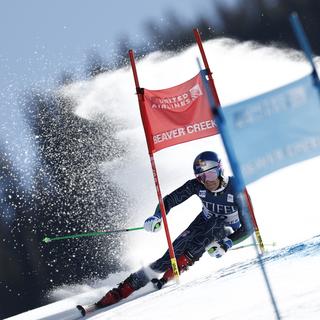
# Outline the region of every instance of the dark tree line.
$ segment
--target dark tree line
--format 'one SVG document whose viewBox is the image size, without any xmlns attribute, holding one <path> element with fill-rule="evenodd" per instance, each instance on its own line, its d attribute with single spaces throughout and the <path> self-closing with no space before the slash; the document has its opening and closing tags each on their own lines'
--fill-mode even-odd
<svg viewBox="0 0 320 320">
<path fill-rule="evenodd" d="M 219 10 L 223 23 L 222 35 L 232 36 L 240 40 L 255 40 L 265 44 L 274 43 L 284 46 L 299 48 L 292 29 L 289 22 L 289 17 L 292 12 L 297 12 L 314 50 L 314 53 L 319 54 L 320 52 L 319 32 L 320 28 L 320 22 L 317 16 L 320 9 L 320 3 L 316 0 L 305 1 L 293 0 L 256 0 L 252 1 L 248 0 L 242 0 L 236 11 L 229 11 L 220 6 Z"/>
<path fill-rule="evenodd" d="M 289 22 L 289 17 L 292 12 L 297 12 L 299 16 L 313 48 L 315 54 L 320 54 L 320 43 L 319 39 L 320 21 L 318 15 L 320 11 L 320 2 L 316 0 L 303 1 L 297 0 L 240 0 L 232 7 L 226 5 L 224 1 L 212 1 L 212 12 L 198 18 L 193 25 L 180 22 L 180 19 L 174 14 L 168 15 L 168 24 L 162 29 L 153 22 L 147 22 L 144 29 L 149 30 L 149 39 L 155 39 L 152 50 L 175 51 L 195 43 L 192 32 L 192 28 L 196 27 L 201 31 L 203 40 L 211 39 L 221 37 L 230 37 L 242 41 L 253 40 L 265 44 L 274 44 L 287 47 L 298 48 L 298 45 Z"/>
<path fill-rule="evenodd" d="M 227 6 L 224 1 L 212 0 L 212 11 L 204 15 L 198 17 L 193 23 L 187 22 L 173 12 L 167 12 L 166 17 L 166 23 L 160 26 L 157 22 L 149 20 L 144 23 L 144 29 L 147 34 L 147 40 L 143 41 L 138 45 L 133 45 L 128 38 L 124 38 L 120 41 L 117 57 L 110 62 L 100 60 L 100 67 L 95 66 L 94 75 L 121 66 L 128 64 L 128 50 L 133 48 L 137 58 L 142 57 L 151 52 L 160 50 L 165 51 L 178 52 L 195 43 L 192 29 L 196 27 L 200 32 L 203 40 L 215 39 L 221 37 L 229 37 L 241 41 L 256 41 L 262 44 L 300 49 L 296 40 L 289 22 L 289 17 L 292 12 L 297 12 L 312 46 L 313 51 L 316 55 L 320 55 L 320 42 L 319 40 L 320 20 L 318 16 L 320 11 L 320 2 L 316 0 L 300 1 L 302 0 L 239 0 L 232 6 Z"/>
</svg>

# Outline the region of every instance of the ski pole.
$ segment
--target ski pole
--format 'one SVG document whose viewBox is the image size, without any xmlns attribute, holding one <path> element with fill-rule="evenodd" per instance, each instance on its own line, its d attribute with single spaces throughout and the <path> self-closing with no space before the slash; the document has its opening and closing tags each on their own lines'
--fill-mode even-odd
<svg viewBox="0 0 320 320">
<path fill-rule="evenodd" d="M 115 233 L 127 232 L 131 231 L 140 230 L 144 229 L 144 227 L 137 227 L 133 228 L 130 228 L 115 230 L 99 232 L 83 233 L 79 234 L 69 235 L 54 237 L 46 237 L 41 240 L 45 243 L 48 243 L 52 241 L 62 240 L 67 239 L 84 237 L 88 237 L 104 235 Z"/>
</svg>

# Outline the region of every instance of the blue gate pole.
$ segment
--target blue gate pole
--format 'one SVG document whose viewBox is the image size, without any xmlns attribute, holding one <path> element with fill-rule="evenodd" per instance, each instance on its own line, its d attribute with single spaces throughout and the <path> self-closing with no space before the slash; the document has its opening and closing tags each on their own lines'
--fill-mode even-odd
<svg viewBox="0 0 320 320">
<path fill-rule="evenodd" d="M 210 89 L 209 84 L 206 78 L 206 70 L 201 70 L 200 63 L 198 59 L 200 71 L 202 76 L 202 80 L 204 84 L 209 101 L 210 106 L 213 116 L 217 122 L 218 127 L 226 152 L 234 175 L 236 192 L 241 195 L 241 200 L 244 210 L 244 215 L 246 222 L 247 226 L 253 227 L 251 220 L 249 217 L 248 210 L 247 206 L 243 198 L 243 194 L 245 187 L 244 179 L 237 160 L 234 150 L 232 146 L 232 142 L 229 136 L 223 112 L 221 107 L 216 107 L 212 93 Z M 270 283 L 263 261 L 253 234 L 252 234 L 251 238 L 256 251 L 259 263 L 267 288 L 274 310 L 277 320 L 281 320 L 280 314 Z"/>
</svg>

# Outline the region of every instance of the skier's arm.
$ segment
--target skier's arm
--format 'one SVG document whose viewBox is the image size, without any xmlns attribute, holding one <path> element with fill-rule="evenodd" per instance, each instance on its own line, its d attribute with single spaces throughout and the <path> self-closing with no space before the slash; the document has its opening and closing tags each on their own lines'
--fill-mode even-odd
<svg viewBox="0 0 320 320">
<path fill-rule="evenodd" d="M 243 241 L 249 237 L 252 234 L 253 230 L 247 229 L 246 229 L 244 225 L 241 225 L 241 227 L 235 231 L 235 232 L 228 236 L 228 238 L 232 240 L 233 244 L 234 245 L 235 245 Z"/>
<path fill-rule="evenodd" d="M 249 219 L 245 219 L 244 214 L 244 210 L 241 204 L 242 202 L 238 200 L 239 216 L 240 221 L 241 225 L 239 229 L 238 229 L 227 237 L 232 240 L 233 244 L 235 245 L 243 241 L 249 237 L 253 232 L 254 230 L 252 225 L 248 225 L 247 220 Z M 251 200 L 249 196 L 248 199 L 251 203 Z"/>
<path fill-rule="evenodd" d="M 180 204 L 189 198 L 196 193 L 197 183 L 196 179 L 194 179 L 186 182 L 186 183 L 163 198 L 164 203 L 166 211 L 167 215 L 171 209 L 176 206 Z M 161 213 L 159 204 L 158 204 L 154 213 L 154 216 L 161 218 Z"/>
<path fill-rule="evenodd" d="M 164 203 L 167 215 L 170 209 L 186 200 L 196 192 L 197 184 L 196 179 L 188 181 L 182 186 L 163 198 Z M 144 223 L 144 229 L 149 232 L 158 232 L 161 228 L 162 217 L 159 204 L 158 204 L 154 213 L 154 215 L 146 219 Z"/>
</svg>

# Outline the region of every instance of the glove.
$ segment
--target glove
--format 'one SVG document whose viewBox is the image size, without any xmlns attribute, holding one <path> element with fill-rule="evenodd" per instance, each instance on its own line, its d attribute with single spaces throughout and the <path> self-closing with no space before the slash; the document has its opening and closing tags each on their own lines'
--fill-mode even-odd
<svg viewBox="0 0 320 320">
<path fill-rule="evenodd" d="M 152 216 L 148 218 L 147 218 L 144 223 L 144 229 L 149 232 L 156 232 L 160 231 L 162 224 L 162 219 L 156 216 Z"/>
<path fill-rule="evenodd" d="M 209 255 L 216 258 L 221 258 L 232 246 L 233 245 L 232 240 L 226 237 L 224 239 L 217 241 L 216 240 L 214 241 L 206 247 L 206 249 Z"/>
</svg>

